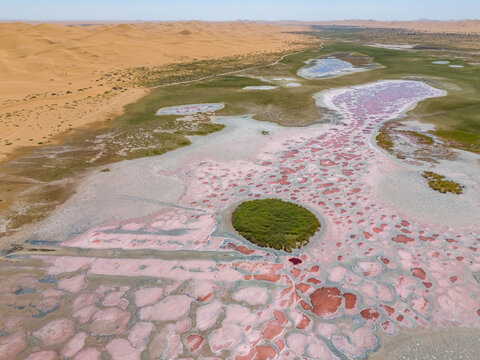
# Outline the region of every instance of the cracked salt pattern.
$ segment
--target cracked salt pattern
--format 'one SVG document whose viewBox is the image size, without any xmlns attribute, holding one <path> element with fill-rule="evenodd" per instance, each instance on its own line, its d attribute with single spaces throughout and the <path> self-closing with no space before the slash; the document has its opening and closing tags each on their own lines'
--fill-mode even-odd
<svg viewBox="0 0 480 360">
<path fill-rule="evenodd" d="M 451 228 L 439 225 L 425 226 L 377 201 L 373 190 L 364 179 L 373 176 L 372 164 L 387 156 L 370 145 L 370 139 L 377 125 L 402 114 L 423 99 L 445 95 L 441 91 L 417 81 L 383 81 L 377 83 L 323 92 L 323 103 L 342 113 L 345 126 L 304 128 L 286 140 L 271 139 L 253 160 L 241 159 L 231 162 L 190 160 L 180 175 L 159 169 L 163 176 L 179 176 L 187 187 L 179 202 L 149 217 L 95 227 L 61 245 L 96 251 L 111 249 L 162 251 L 168 253 L 191 251 L 191 257 L 162 259 L 153 255 L 144 257 L 94 256 L 31 256 L 44 261 L 48 279 L 39 290 L 38 280 L 27 275 L 3 285 L 3 289 L 31 289 L 42 294 L 35 307 L 43 313 L 54 312 L 62 305 L 66 310 L 65 318 L 48 316 L 49 323 L 35 323 L 35 329 L 26 331 L 22 324 L 29 319 L 6 315 L 3 331 L 7 333 L 8 343 L 0 338 L 0 351 L 14 355 L 36 352 L 36 358 L 53 359 L 60 353 L 64 356 L 87 356 L 92 360 L 107 352 L 113 359 L 138 359 L 145 349 L 151 358 L 291 359 L 302 358 L 320 359 L 363 358 L 380 347 L 378 333 L 396 334 L 400 328 L 447 326 L 480 327 L 480 286 L 471 274 L 480 271 L 480 243 L 478 224 L 468 228 Z M 291 254 L 257 247 L 227 231 L 220 233 L 220 215 L 239 201 L 274 196 L 306 206 L 323 217 L 324 234 L 316 238 L 306 247 Z M 25 349 L 28 335 L 37 339 L 41 348 Z M 124 285 L 114 282 L 117 278 L 134 279 Z M 96 337 L 102 341 L 87 341 Z"/>
</svg>

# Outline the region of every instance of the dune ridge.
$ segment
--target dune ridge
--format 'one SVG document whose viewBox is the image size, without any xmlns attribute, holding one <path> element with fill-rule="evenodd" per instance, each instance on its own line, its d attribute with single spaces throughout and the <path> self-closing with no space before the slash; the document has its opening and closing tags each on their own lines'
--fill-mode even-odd
<svg viewBox="0 0 480 360">
<path fill-rule="evenodd" d="M 147 67 L 254 54 L 283 52 L 304 46 L 306 36 L 289 33 L 293 29 L 277 25 L 248 22 L 190 22 L 94 24 L 90 25 L 46 23 L 33 24 L 21 23 L 0 23 L 0 76 L 2 83 L 0 90 L 0 161 L 19 147 L 29 145 L 40 145 L 54 136 L 66 131 L 93 122 L 111 118 L 121 112 L 123 105 L 133 102 L 145 94 L 145 88 L 105 82 L 102 75 L 137 67 Z"/>
</svg>

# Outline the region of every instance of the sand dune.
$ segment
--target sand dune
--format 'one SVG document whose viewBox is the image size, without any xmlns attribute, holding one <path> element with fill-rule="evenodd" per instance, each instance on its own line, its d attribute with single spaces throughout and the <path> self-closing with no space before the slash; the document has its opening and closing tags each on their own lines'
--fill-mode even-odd
<svg viewBox="0 0 480 360">
<path fill-rule="evenodd" d="M 145 90 L 128 86 L 128 91 L 118 92 L 118 96 L 98 97 L 112 88 L 112 84 L 102 84 L 101 74 L 139 66 L 157 66 L 165 64 L 226 57 L 236 55 L 283 51 L 297 47 L 304 37 L 287 33 L 292 29 L 274 25 L 245 22 L 215 23 L 195 22 L 171 22 L 172 23 L 98 24 L 85 26 L 79 25 L 6 23 L 0 24 L 0 77 L 2 81 L 0 89 L 0 159 L 20 146 L 35 145 L 69 129 L 112 116 L 121 111 L 122 106 L 137 99 L 144 94 Z"/>
</svg>

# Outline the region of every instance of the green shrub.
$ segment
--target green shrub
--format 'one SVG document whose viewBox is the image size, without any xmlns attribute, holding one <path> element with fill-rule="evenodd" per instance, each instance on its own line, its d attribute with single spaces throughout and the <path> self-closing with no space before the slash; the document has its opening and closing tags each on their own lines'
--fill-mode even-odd
<svg viewBox="0 0 480 360">
<path fill-rule="evenodd" d="M 261 199 L 242 203 L 234 212 L 232 218 L 232 222 L 233 226 L 240 234 L 253 243 L 260 246 L 283 250 L 290 252 L 295 248 L 299 248 L 308 243 L 310 237 L 315 234 L 321 225 L 315 215 L 303 207 L 296 204 L 276 199 Z"/>
</svg>

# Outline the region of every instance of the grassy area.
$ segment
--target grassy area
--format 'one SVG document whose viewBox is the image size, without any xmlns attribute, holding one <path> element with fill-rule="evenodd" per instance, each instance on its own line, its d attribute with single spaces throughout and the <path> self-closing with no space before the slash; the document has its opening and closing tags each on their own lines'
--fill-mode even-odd
<svg viewBox="0 0 480 360">
<path fill-rule="evenodd" d="M 395 147 L 399 136 L 403 136 L 408 139 L 411 145 L 417 145 L 419 150 L 421 148 L 429 151 L 426 152 L 432 152 L 435 141 L 432 137 L 418 132 L 407 130 L 402 130 L 401 127 L 402 123 L 396 120 L 385 123 L 379 130 L 376 140 L 377 145 L 398 158 L 404 159 L 410 156 L 404 153 Z"/>
<path fill-rule="evenodd" d="M 442 193 L 446 193 L 463 194 L 463 187 L 459 184 L 455 182 L 450 180 L 446 180 L 446 177 L 442 175 L 429 171 L 425 171 L 422 175 L 428 182 L 429 187 L 438 192 Z"/>
<path fill-rule="evenodd" d="M 426 145 L 432 145 L 434 142 L 433 138 L 424 134 L 412 131 L 401 131 L 401 133 L 402 133 L 413 139 L 416 143 Z"/>
<path fill-rule="evenodd" d="M 149 87 L 180 82 L 190 81 L 210 76 L 214 77 L 218 75 L 230 72 L 234 72 L 251 67 L 261 67 L 272 63 L 285 53 L 279 52 L 277 53 L 260 53 L 244 56 L 240 55 L 215 59 L 195 61 L 187 63 L 172 64 L 156 67 L 140 67 L 126 70 L 135 80 L 137 85 Z M 316 46 L 316 42 L 310 44 L 306 44 L 305 48 Z"/>
<path fill-rule="evenodd" d="M 219 115 L 234 115 L 255 114 L 255 119 L 275 122 L 285 126 L 304 126 L 319 121 L 329 110 L 316 108 L 313 95 L 325 89 L 362 84 L 383 79 L 397 79 L 414 76 L 435 86 L 449 91 L 448 96 L 422 102 L 409 114 L 419 120 L 435 124 L 437 129 L 434 133 L 449 145 L 480 154 L 480 67 L 472 64 L 480 62 L 480 56 L 462 53 L 463 58 L 456 58 L 457 52 L 447 50 L 443 52 L 426 50 L 400 51 L 364 46 L 356 42 L 327 41 L 322 49 L 317 48 L 289 56 L 275 66 L 263 66 L 281 55 L 277 53 L 250 59 L 239 58 L 223 59 L 219 61 L 174 65 L 169 68 L 131 69 L 130 80 L 148 86 L 212 76 L 206 80 L 186 84 L 155 88 L 141 100 L 127 107 L 123 115 L 111 121 L 100 124 L 97 128 L 72 131 L 61 145 L 46 146 L 25 151 L 12 162 L 0 165 L 0 171 L 7 176 L 14 178 L 13 191 L 9 193 L 0 192 L 0 199 L 5 200 L 0 207 L 0 218 L 10 218 L 7 205 L 22 198 L 22 193 L 27 185 L 38 181 L 51 182 L 76 176 L 87 168 L 104 165 L 123 160 L 156 155 L 190 144 L 189 135 L 205 135 L 222 129 L 223 125 L 213 123 L 205 114 L 182 119 L 175 116 L 156 116 L 156 112 L 160 107 L 207 102 L 224 102 L 226 107 L 214 114 Z M 308 59 L 334 54 L 358 65 L 366 64 L 367 59 L 380 64 L 384 67 L 335 78 L 310 80 L 297 78 L 296 73 Z M 264 79 L 271 79 L 275 77 L 293 77 L 302 87 L 280 87 L 270 91 L 252 91 L 242 90 L 244 86 L 265 85 Z M 435 60 L 450 60 L 453 64 L 464 65 L 464 68 L 451 68 L 447 66 L 431 64 Z M 233 75 L 217 76 L 221 72 L 243 69 L 251 66 L 261 66 Z M 389 35 L 392 41 L 405 43 L 401 34 L 395 33 L 395 37 Z M 389 146 L 388 134 L 380 134 L 380 141 Z M 413 138 L 426 143 L 430 140 L 410 134 Z M 352 39 L 361 40 L 354 31 Z M 25 180 L 20 187 L 17 177 Z"/>
<path fill-rule="evenodd" d="M 261 80 L 235 75 L 214 76 L 220 72 L 240 70 L 253 66 L 262 66 L 279 58 L 282 54 L 264 54 L 253 57 L 245 58 L 233 57 L 207 62 L 173 65 L 167 68 L 131 69 L 128 77 L 123 78 L 121 73 L 106 74 L 102 82 L 109 80 L 134 82 L 147 86 L 164 84 L 168 82 L 191 80 L 206 76 L 212 76 L 209 80 L 153 89 L 141 100 L 126 107 L 124 114 L 113 120 L 97 124 L 91 128 L 72 131 L 66 136 L 58 139 L 60 145 L 54 145 L 21 149 L 9 162 L 0 164 L 0 172 L 4 174 L 5 184 L 0 182 L 0 218 L 6 221 L 6 232 L 0 235 L 7 235 L 25 223 L 41 218 L 67 197 L 59 194 L 70 193 L 73 176 L 77 176 L 89 168 L 105 165 L 123 160 L 159 155 L 171 150 L 190 144 L 189 135 L 206 135 L 222 129 L 224 125 L 212 123 L 207 115 L 197 115 L 182 119 L 178 116 L 157 116 L 156 112 L 160 107 L 205 102 L 225 102 L 226 108 L 217 114 L 230 115 L 250 113 L 263 106 L 267 106 L 276 96 L 262 92 L 241 90 L 245 86 L 265 84 Z M 37 184 L 53 184 L 59 195 L 47 197 Z M 8 187 L 9 191 L 3 190 Z"/>
<path fill-rule="evenodd" d="M 345 41 L 359 41 L 371 43 L 390 44 L 409 44 L 414 45 L 418 49 L 454 49 L 459 50 L 476 49 L 480 48 L 477 34 L 455 33 L 437 33 L 414 31 L 403 29 L 371 28 L 366 28 L 346 26 L 314 26 L 315 30 L 322 30 L 322 36 L 326 36 L 330 38 L 341 39 Z"/>
<path fill-rule="evenodd" d="M 232 223 L 234 227 L 240 234 L 253 243 L 260 246 L 291 252 L 292 249 L 299 248 L 308 243 L 309 239 L 320 227 L 320 223 L 313 213 L 300 206 L 289 202 L 276 199 L 263 199 L 244 202 L 235 210 L 232 216 Z"/>
<path fill-rule="evenodd" d="M 422 102 L 408 114 L 422 121 L 434 124 L 437 130 L 431 132 L 439 137 L 449 146 L 472 152 L 480 153 L 480 66 L 474 64 L 480 63 L 480 56 L 473 54 L 458 60 L 452 55 L 439 57 L 439 52 L 423 50 L 402 51 L 379 48 L 361 45 L 357 43 L 337 42 L 332 42 L 325 46 L 324 50 L 333 53 L 338 52 L 357 51 L 369 56 L 376 62 L 382 64 L 384 68 L 323 81 L 331 87 L 354 85 L 385 79 L 413 78 L 422 80 L 438 88 L 442 88 L 448 91 L 448 95 L 444 97 L 431 99 Z M 436 60 L 450 60 L 452 64 L 464 65 L 464 68 L 451 68 L 446 65 L 431 64 Z"/>
<path fill-rule="evenodd" d="M 391 153 L 392 153 L 394 145 L 393 141 L 389 132 L 386 127 L 384 127 L 380 129 L 379 133 L 376 138 L 377 144 L 382 148 Z"/>
</svg>

